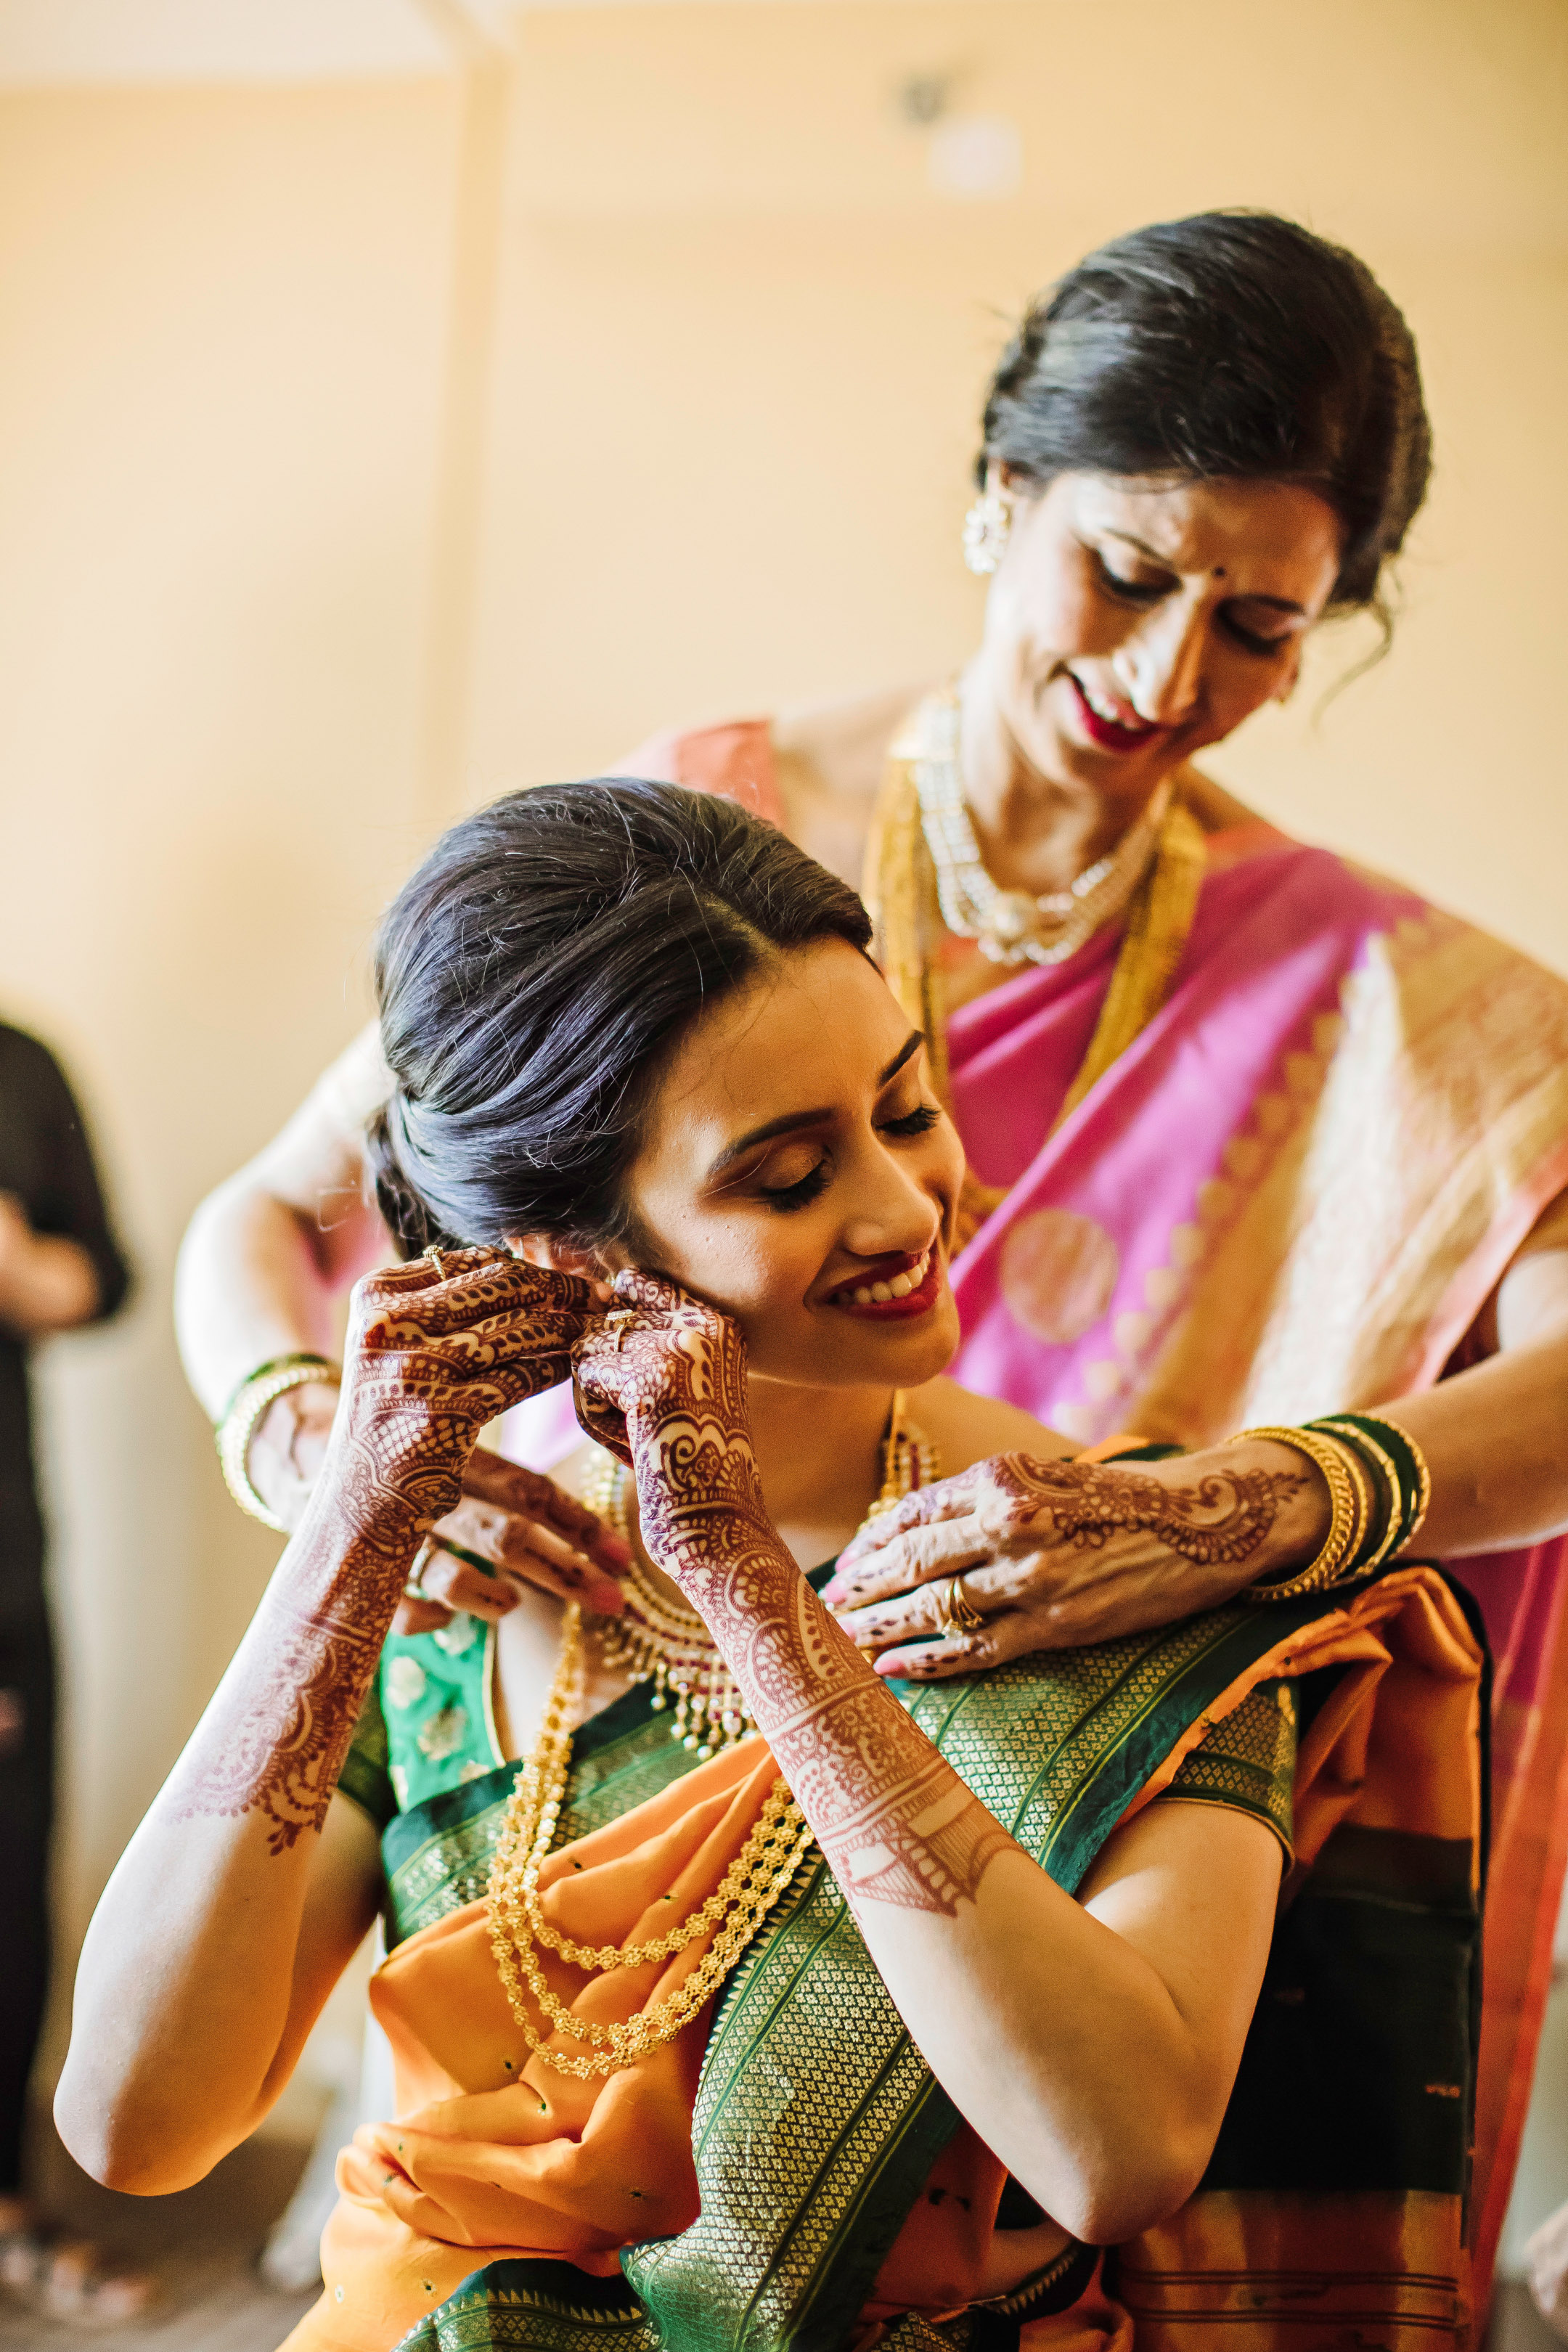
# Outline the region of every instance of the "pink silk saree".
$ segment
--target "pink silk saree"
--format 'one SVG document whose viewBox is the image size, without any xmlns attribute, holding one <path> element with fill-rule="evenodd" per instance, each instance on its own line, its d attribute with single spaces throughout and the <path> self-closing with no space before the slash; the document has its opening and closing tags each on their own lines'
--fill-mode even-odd
<svg viewBox="0 0 1568 2352">
<path fill-rule="evenodd" d="M 1119 1429 L 1200 1446 L 1240 1427 L 1384 1402 L 1436 1381 L 1543 1209 L 1568 1185 L 1568 983 L 1412 892 L 1258 824 L 1212 836 L 1195 917 L 1166 1003 L 1058 1128 L 1052 1128 L 1091 1039 L 1120 944 L 1108 931 L 1055 970 L 1029 970 L 949 1016 L 947 1039 L 952 1106 L 975 1174 L 1007 1192 L 952 1267 L 965 1336 L 953 1375 L 979 1391 L 1012 1400 L 1087 1445 Z M 1456 1563 L 1483 1610 L 1495 1658 L 1491 1865 L 1478 2119 L 1474 2238 L 1478 2283 L 1489 2278 L 1515 2167 L 1550 1973 L 1552 1938 L 1568 1852 L 1568 1546 L 1560 1541 Z M 774 822 L 786 823 L 766 721 L 657 737 L 619 770 L 727 793 Z"/>
</svg>

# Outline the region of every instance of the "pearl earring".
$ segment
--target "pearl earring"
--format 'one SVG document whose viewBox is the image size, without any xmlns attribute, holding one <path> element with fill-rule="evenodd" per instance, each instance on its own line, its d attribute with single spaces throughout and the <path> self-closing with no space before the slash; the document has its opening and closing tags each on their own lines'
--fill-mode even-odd
<svg viewBox="0 0 1568 2352">
<path fill-rule="evenodd" d="M 1008 540 L 1012 518 L 1010 503 L 998 492 L 988 488 L 977 498 L 967 512 L 963 524 L 963 541 L 964 559 L 971 572 L 983 576 L 994 572 Z"/>
</svg>

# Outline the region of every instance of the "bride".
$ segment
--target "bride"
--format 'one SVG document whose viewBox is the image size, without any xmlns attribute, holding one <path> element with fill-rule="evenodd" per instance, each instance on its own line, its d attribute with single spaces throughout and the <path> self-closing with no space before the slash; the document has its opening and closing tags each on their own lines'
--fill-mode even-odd
<svg viewBox="0 0 1568 2352">
<path fill-rule="evenodd" d="M 1325 1596 L 1398 1534 L 1398 1499 L 1310 1430 L 1262 1435 L 1204 1457 L 1057 1466 L 1072 1449 L 1016 1408 L 966 1394 L 942 1376 L 959 1335 L 947 1267 L 963 1156 L 930 1082 L 923 1044 L 868 959 L 865 911 L 846 886 L 732 803 L 637 782 L 517 793 L 453 829 L 386 919 L 376 974 L 386 1056 L 397 1075 L 378 1140 L 384 1200 L 418 1255 L 358 1287 L 327 1465 L 254 1622 L 99 1905 L 56 2108 L 71 2152 L 101 2180 L 143 2195 L 188 2185 L 255 2128 L 287 2079 L 328 1990 L 380 1910 L 390 1952 L 373 1994 L 398 2061 L 398 2118 L 363 2129 L 342 2158 L 321 2304 L 289 2340 L 298 2352 L 501 2344 L 1124 2347 L 1131 2326 L 1095 2251 L 1154 2231 L 1194 2197 L 1221 2134 L 1267 1964 L 1289 1852 L 1367 1819 L 1406 1838 L 1443 1823 L 1459 1855 L 1474 1790 L 1479 1655 L 1447 1588 L 1418 1567 Z M 1308 1549 L 1334 1495 L 1322 1574 L 1289 1574 L 1271 1604 L 1029 1660 L 951 1684 L 892 1684 L 866 1656 L 874 1607 L 845 1621 L 817 1596 L 856 1532 L 879 1506 L 996 1456 L 1055 1540 L 1088 1549 L 1114 1526 L 1195 1562 L 1246 1562 L 1258 1597 Z M 574 1477 L 636 1540 L 622 1614 L 603 1619 L 538 1593 L 484 1633 L 468 1618 L 432 1634 L 387 1638 L 422 1543 L 455 1501 L 470 1450 L 490 1418 L 571 1373 L 593 1440 Z M 1458 2231 L 1468 2046 L 1461 1993 L 1412 2030 L 1411 2077 L 1454 2083 L 1457 2173 L 1410 2182 L 1426 2234 L 1418 2264 L 1379 2180 L 1383 2282 L 1396 2317 L 1403 2265 L 1461 2304 Z M 1367 2261 L 1344 2194 L 1331 2228 L 1364 2307 Z M 972 1618 L 961 1578 L 933 1588 L 931 1633 Z M 1299 1759 L 1294 1676 L 1311 1675 L 1313 1736 Z M 1474 1947 L 1442 1896 L 1456 1984 Z"/>
</svg>

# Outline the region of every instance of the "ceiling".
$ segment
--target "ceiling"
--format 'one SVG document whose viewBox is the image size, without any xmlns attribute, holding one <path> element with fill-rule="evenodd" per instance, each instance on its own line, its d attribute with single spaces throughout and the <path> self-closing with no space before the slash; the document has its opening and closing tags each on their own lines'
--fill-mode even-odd
<svg viewBox="0 0 1568 2352">
<path fill-rule="evenodd" d="M 237 81 L 282 82 L 428 74 L 448 69 L 466 54 L 505 43 L 510 24 L 527 5 L 570 8 L 605 5 L 605 0 L 0 0 L 0 86 Z M 744 0 L 710 0 L 710 5 L 742 5 Z"/>
</svg>

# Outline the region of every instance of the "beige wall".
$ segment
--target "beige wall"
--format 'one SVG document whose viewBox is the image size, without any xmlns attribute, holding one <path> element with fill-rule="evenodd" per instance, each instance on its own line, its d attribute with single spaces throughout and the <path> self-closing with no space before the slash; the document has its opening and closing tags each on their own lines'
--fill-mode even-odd
<svg viewBox="0 0 1568 2352">
<path fill-rule="evenodd" d="M 0 1009 L 57 1044 L 88 1104 L 142 1278 L 135 1309 L 114 1329 L 56 1345 L 45 1379 L 69 1689 L 70 1827 L 64 1875 L 66 1948 L 237 1639 L 277 1548 L 222 1497 L 202 1417 L 180 1381 L 168 1321 L 173 1251 L 195 1200 L 273 1127 L 361 1013 L 356 959 L 381 900 L 410 859 L 457 121 L 454 91 L 437 85 L 329 92 L 40 95 L 0 100 L 0 775 L 5 799 Z"/>
<path fill-rule="evenodd" d="M 1557 736 L 1568 515 L 1557 443 L 1568 347 L 1563 13 L 1540 0 L 1323 0 L 1301 13 L 1237 0 L 990 0 L 804 5 L 531 10 L 513 69 L 493 319 L 486 311 L 483 152 L 464 180 L 456 85 L 14 94 L 0 100 L 0 714 L 7 856 L 0 1006 L 59 1044 L 93 1111 L 144 1280 L 138 1309 L 117 1331 L 59 1346 L 47 1378 L 72 1696 L 67 1943 L 233 1644 L 272 1551 L 226 1505 L 167 1336 L 172 1252 L 194 1201 L 269 1130 L 361 1015 L 363 942 L 377 907 L 439 817 L 511 782 L 594 769 L 662 721 L 785 705 L 942 672 L 963 656 L 980 604 L 956 554 L 978 393 L 1005 312 L 1091 242 L 1143 219 L 1224 201 L 1275 205 L 1358 247 L 1407 308 L 1426 354 L 1437 435 L 1437 486 L 1406 570 L 1408 610 L 1394 657 L 1316 718 L 1311 689 L 1218 756 L 1225 776 L 1298 830 L 1352 847 L 1568 967 L 1568 813 Z M 1012 115 L 1024 133 L 1022 190 L 998 204 L 939 198 L 892 94 L 910 72 L 952 68 L 959 110 Z M 452 269 L 461 187 L 473 210 L 464 272 Z M 1354 650 L 1344 637 L 1324 647 L 1325 677 Z"/>
</svg>

